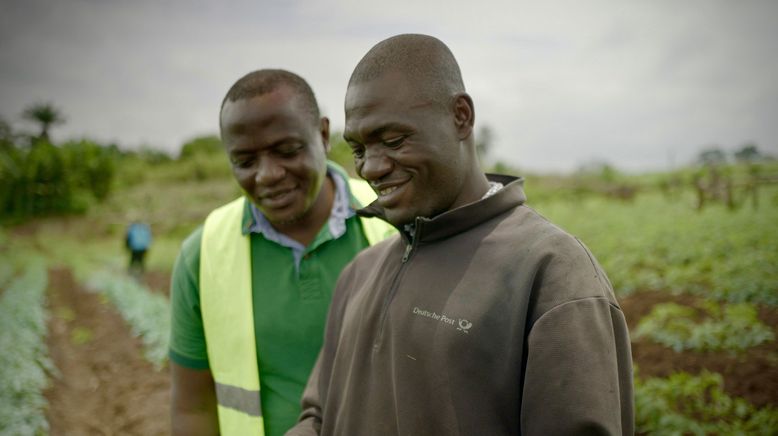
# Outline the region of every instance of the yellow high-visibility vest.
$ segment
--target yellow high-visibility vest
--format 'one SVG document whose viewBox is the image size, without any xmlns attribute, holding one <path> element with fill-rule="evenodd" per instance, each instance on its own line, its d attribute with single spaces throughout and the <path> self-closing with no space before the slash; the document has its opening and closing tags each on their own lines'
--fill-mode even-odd
<svg viewBox="0 0 778 436">
<path fill-rule="evenodd" d="M 201 243 L 200 278 L 200 303 L 210 369 L 215 382 L 220 430 L 223 436 L 236 435 L 255 435 L 264 436 L 264 424 L 260 399 L 260 388 L 253 315 L 250 244 L 250 235 L 242 234 L 241 227 L 246 198 L 241 197 L 211 212 L 205 221 Z M 371 246 L 397 231 L 382 220 L 361 218 L 363 233 Z M 352 193 L 364 206 L 375 200 L 375 193 L 365 182 L 351 179 L 348 183 Z"/>
</svg>

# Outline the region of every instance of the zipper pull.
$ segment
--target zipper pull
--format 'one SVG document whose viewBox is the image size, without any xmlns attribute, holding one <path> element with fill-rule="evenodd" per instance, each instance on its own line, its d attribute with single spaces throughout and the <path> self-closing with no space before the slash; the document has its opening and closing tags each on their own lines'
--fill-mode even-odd
<svg viewBox="0 0 778 436">
<path fill-rule="evenodd" d="M 408 260 L 410 253 L 412 250 L 412 244 L 407 244 L 406 247 L 402 260 L 402 263 L 404 263 Z"/>
</svg>

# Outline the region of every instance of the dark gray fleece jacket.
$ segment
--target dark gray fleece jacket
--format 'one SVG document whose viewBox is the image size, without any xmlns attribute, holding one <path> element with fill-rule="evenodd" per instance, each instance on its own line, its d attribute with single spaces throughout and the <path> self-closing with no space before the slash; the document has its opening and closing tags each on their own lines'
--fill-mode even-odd
<svg viewBox="0 0 778 436">
<path fill-rule="evenodd" d="M 362 252 L 341 274 L 329 313 L 323 348 L 304 394 L 301 420 L 287 435 L 502 435 L 633 434 L 632 362 L 627 327 L 607 277 L 586 246 L 527 207 L 521 179 L 490 175 L 490 180 L 502 182 L 507 186 L 491 197 L 442 214 L 432 219 L 416 218 L 414 234 L 395 237 Z M 360 212 L 381 215 L 375 205 Z"/>
</svg>

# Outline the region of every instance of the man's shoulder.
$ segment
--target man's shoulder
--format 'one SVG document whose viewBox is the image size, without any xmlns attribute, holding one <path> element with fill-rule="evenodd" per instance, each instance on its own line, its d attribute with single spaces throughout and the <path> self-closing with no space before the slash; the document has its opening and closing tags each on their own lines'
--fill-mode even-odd
<svg viewBox="0 0 778 436">
<path fill-rule="evenodd" d="M 201 224 L 185 238 L 181 245 L 179 256 L 188 269 L 193 271 L 199 269 L 199 263 L 201 248 L 201 243 L 203 231 L 203 225 Z"/>
<path fill-rule="evenodd" d="M 182 243 L 182 251 L 189 253 L 199 252 L 203 233 L 203 224 L 201 224 L 187 236 Z"/>
<path fill-rule="evenodd" d="M 182 244 L 181 252 L 190 258 L 199 257 L 200 253 L 202 240 L 205 226 L 205 222 L 203 222 L 185 238 Z M 208 217 L 212 216 L 215 213 L 226 210 L 230 208 L 240 208 L 245 216 L 246 210 L 244 198 L 246 197 L 241 196 L 210 211 Z"/>
<path fill-rule="evenodd" d="M 537 243 L 550 243 L 555 241 L 563 245 L 570 244 L 577 244 L 575 236 L 571 234 L 560 226 L 550 220 L 529 205 L 521 204 L 510 211 L 505 222 L 524 243 L 532 242 Z"/>
<path fill-rule="evenodd" d="M 242 195 L 241 196 L 230 201 L 214 209 L 210 212 L 206 218 L 206 222 L 209 217 L 226 213 L 229 211 L 240 211 L 244 216 L 250 210 L 246 201 L 246 197 Z"/>
<path fill-rule="evenodd" d="M 530 207 L 522 206 L 512 213 L 519 218 L 516 222 L 516 228 L 522 229 L 517 233 L 517 239 L 527 244 L 525 254 L 532 264 L 543 265 L 543 274 L 547 283 L 553 283 L 557 285 L 549 288 L 543 286 L 537 290 L 536 305 L 541 313 L 566 302 L 591 298 L 604 298 L 617 307 L 612 287 L 605 273 L 588 247 L 576 236 L 557 225 Z"/>
<path fill-rule="evenodd" d="M 517 260 L 529 264 L 545 264 L 551 261 L 554 266 L 565 267 L 581 267 L 590 268 L 594 262 L 594 257 L 585 245 L 573 234 L 551 221 L 531 207 L 523 204 L 513 209 L 506 215 L 501 218 L 498 225 L 491 227 L 489 238 L 496 242 L 495 252 L 500 254 L 496 258 L 503 258 L 509 263 Z"/>
</svg>

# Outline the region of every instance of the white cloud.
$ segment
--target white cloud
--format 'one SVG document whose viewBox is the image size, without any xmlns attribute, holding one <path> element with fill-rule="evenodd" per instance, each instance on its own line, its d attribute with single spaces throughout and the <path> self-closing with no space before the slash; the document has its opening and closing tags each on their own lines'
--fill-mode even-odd
<svg viewBox="0 0 778 436">
<path fill-rule="evenodd" d="M 359 1 L 321 2 L 233 2 L 221 7 L 209 2 L 103 2 L 72 0 L 52 3 L 37 1 L 3 3 L 0 7 L 0 97 L 2 118 L 16 120 L 24 107 L 35 101 L 52 101 L 65 111 L 69 123 L 54 130 L 54 138 L 86 136 L 127 146 L 148 144 L 174 151 L 191 136 L 216 131 L 218 106 L 228 87 L 245 72 L 261 67 L 283 67 L 308 78 L 335 129 L 343 128 L 342 100 L 352 67 L 371 46 L 383 38 L 402 32 L 430 33 L 446 41 L 460 62 L 468 90 L 474 97 L 478 122 L 490 125 L 495 132 L 494 156 L 523 168 L 565 170 L 598 158 L 631 170 L 665 167 L 671 154 L 677 164 L 689 159 L 705 144 L 716 143 L 731 149 L 752 140 L 764 148 L 778 148 L 778 82 L 778 59 L 773 54 L 778 31 L 772 22 L 778 3 L 753 1 L 657 2 L 543 2 L 402 1 L 375 3 Z"/>
</svg>

